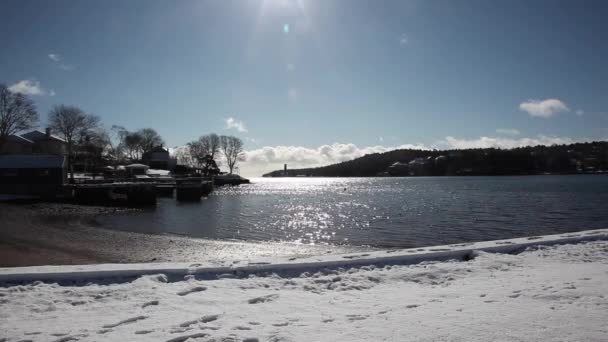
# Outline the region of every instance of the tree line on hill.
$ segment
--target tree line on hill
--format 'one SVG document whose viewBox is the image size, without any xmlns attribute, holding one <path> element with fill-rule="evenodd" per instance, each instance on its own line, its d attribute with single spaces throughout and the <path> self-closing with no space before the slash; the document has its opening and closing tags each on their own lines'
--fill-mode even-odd
<svg viewBox="0 0 608 342">
<path fill-rule="evenodd" d="M 265 177 L 300 176 L 325 177 L 362 177 L 385 176 L 447 176 L 470 175 L 520 175 L 589 173 L 608 172 L 608 142 L 600 141 L 565 145 L 520 147 L 511 149 L 485 148 L 456 150 L 423 150 L 403 149 L 380 153 L 369 154 L 356 159 L 322 167 L 274 171 L 264 175 Z"/>
<path fill-rule="evenodd" d="M 55 105 L 48 114 L 48 125 L 51 131 L 66 142 L 67 166 L 73 179 L 74 165 L 84 167 L 84 171 L 94 171 L 103 166 L 113 166 L 141 161 L 146 153 L 165 144 L 164 140 L 154 128 L 146 128 L 130 131 L 121 126 L 114 125 L 108 130 L 103 126 L 99 117 L 88 113 L 75 106 Z M 219 174 L 220 159 L 224 160 L 231 174 L 237 167 L 237 163 L 244 160 L 243 142 L 240 138 L 232 136 L 219 136 L 215 134 L 209 134 L 187 144 L 186 149 L 178 149 L 177 160 L 184 172 L 197 171 L 205 175 Z M 39 115 L 33 101 L 24 94 L 13 92 L 4 85 L 0 83 L 0 151 L 8 136 L 38 127 Z"/>
</svg>

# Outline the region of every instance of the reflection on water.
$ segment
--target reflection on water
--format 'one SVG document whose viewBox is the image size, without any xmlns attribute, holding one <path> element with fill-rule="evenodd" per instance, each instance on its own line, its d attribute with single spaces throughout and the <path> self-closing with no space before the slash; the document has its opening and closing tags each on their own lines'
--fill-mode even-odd
<svg viewBox="0 0 608 342">
<path fill-rule="evenodd" d="M 262 241 L 271 241 L 410 247 L 504 238 L 590 229 L 608 228 L 608 176 L 524 176 L 520 177 L 440 177 L 418 178 L 295 178 L 253 179 L 250 185 L 219 188 L 208 198 L 198 203 L 177 203 L 173 199 L 160 198 L 156 209 L 142 212 L 120 214 L 98 219 L 101 225 L 108 228 L 139 232 L 175 234 L 216 239 L 236 239 Z"/>
</svg>

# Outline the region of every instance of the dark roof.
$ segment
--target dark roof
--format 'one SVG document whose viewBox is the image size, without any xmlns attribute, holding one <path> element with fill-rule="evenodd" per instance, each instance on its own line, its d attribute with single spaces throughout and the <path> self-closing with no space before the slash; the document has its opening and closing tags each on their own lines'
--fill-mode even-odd
<svg viewBox="0 0 608 342">
<path fill-rule="evenodd" d="M 46 133 L 38 130 L 35 130 L 21 135 L 22 137 L 32 141 L 46 140 L 47 138 Z M 50 136 L 50 140 L 53 140 L 62 142 L 66 142 L 65 140 L 57 136 L 51 134 Z"/>
<path fill-rule="evenodd" d="M 34 144 L 34 142 L 21 136 L 13 134 L 14 135 L 9 135 L 6 139 L 6 141 L 11 142 L 26 144 Z"/>
<path fill-rule="evenodd" d="M 65 161 L 65 157 L 60 155 L 15 154 L 9 154 L 7 155 L 0 155 L 0 169 L 47 168 L 63 168 Z"/>
</svg>

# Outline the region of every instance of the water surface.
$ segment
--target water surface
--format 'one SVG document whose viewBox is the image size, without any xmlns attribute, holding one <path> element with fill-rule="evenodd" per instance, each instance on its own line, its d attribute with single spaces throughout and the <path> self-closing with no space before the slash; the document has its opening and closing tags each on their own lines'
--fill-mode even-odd
<svg viewBox="0 0 608 342">
<path fill-rule="evenodd" d="M 203 238 L 257 241 L 280 241 L 301 243 L 366 245 L 381 247 L 412 247 L 508 238 L 603 228 L 608 228 L 608 176 L 577 175 L 571 176 L 463 177 L 372 178 L 255 178 L 250 185 L 218 188 L 211 196 L 198 203 L 179 203 L 169 198 L 160 198 L 156 209 L 97 218 L 99 224 L 107 228 L 147 233 L 174 234 Z"/>
</svg>

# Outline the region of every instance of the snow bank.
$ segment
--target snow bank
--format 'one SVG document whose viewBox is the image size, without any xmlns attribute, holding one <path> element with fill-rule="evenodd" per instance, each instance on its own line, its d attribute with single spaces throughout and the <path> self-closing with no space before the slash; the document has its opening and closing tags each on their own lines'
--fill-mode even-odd
<svg viewBox="0 0 608 342">
<path fill-rule="evenodd" d="M 603 341 L 608 340 L 608 289 L 608 243 L 606 230 L 547 237 L 486 242 L 477 244 L 370 253 L 366 255 L 343 255 L 280 261 L 274 264 L 236 264 L 230 267 L 207 265 L 108 265 L 76 267 L 40 267 L 2 270 L 2 276 L 41 278 L 70 278 L 79 274 L 115 276 L 133 275 L 154 272 L 123 283 L 102 283 L 94 281 L 76 286 L 37 282 L 0 288 L 0 340 L 9 341 L 325 341 Z M 455 260 L 439 262 L 435 260 L 460 259 L 472 252 L 475 258 L 464 262 Z M 200 278 L 200 273 L 214 274 L 210 281 Z M 489 252 L 522 252 L 517 254 L 493 253 Z M 298 272 L 273 272 L 287 269 Z"/>
<path fill-rule="evenodd" d="M 359 254 L 333 255 L 286 259 L 278 258 L 257 260 L 253 262 L 235 260 L 228 266 L 215 263 L 157 263 L 135 264 L 110 264 L 71 266 L 43 266 L 8 268 L 0 268 L 0 284 L 26 283 L 36 281 L 65 283 L 73 285 L 94 280 L 99 283 L 126 282 L 144 275 L 161 273 L 166 275 L 169 281 L 178 281 L 188 274 L 199 279 L 217 279 L 221 276 L 227 274 L 242 278 L 252 274 L 275 273 L 287 276 L 296 276 L 304 272 L 312 272 L 328 269 L 360 267 L 368 265 L 382 266 L 391 265 L 408 265 L 431 261 L 464 260 L 473 259 L 478 252 L 501 253 L 519 253 L 530 247 L 577 243 L 598 240 L 608 240 L 608 229 L 602 229 L 563 234 L 558 234 L 511 239 L 397 250 L 376 251 Z"/>
</svg>

